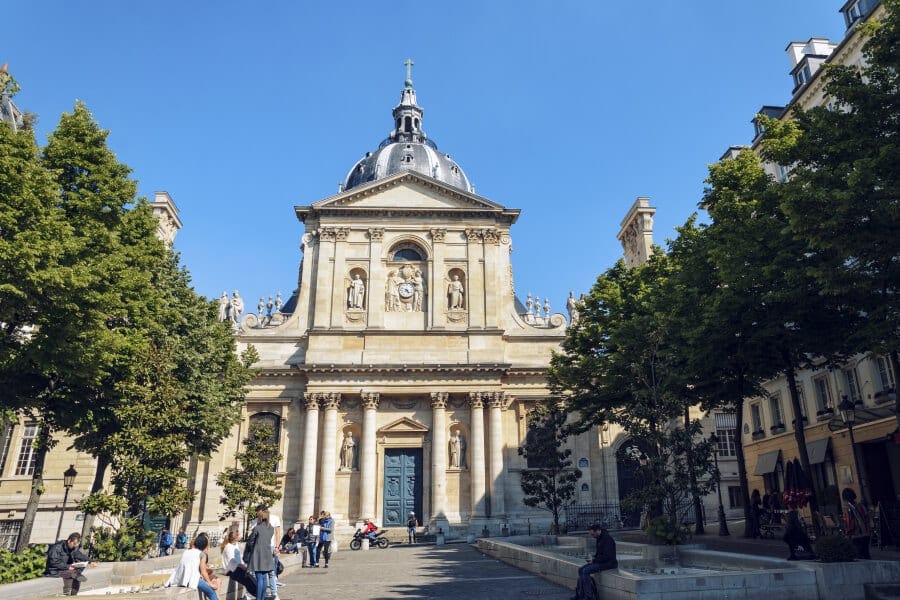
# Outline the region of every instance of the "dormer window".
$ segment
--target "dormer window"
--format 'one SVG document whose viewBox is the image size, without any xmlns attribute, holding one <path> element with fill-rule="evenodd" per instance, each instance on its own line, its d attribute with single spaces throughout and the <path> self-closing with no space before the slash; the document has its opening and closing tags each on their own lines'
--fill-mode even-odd
<svg viewBox="0 0 900 600">
<path fill-rule="evenodd" d="M 845 18 L 848 28 L 854 25 L 863 15 L 862 7 L 860 5 L 862 0 L 856 0 L 848 6 L 845 12 Z"/>
<path fill-rule="evenodd" d="M 802 67 L 794 75 L 795 89 L 800 87 L 807 83 L 812 77 L 811 70 L 808 62 L 804 62 Z"/>
</svg>

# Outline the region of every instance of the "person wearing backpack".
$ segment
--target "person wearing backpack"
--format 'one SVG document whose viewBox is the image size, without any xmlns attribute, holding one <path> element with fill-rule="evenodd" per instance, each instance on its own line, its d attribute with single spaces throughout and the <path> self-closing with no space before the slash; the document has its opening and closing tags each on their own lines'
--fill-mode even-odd
<svg viewBox="0 0 900 600">
<path fill-rule="evenodd" d="M 159 541 L 159 556 L 167 556 L 170 552 L 170 550 L 174 542 L 173 537 L 171 533 L 168 529 L 164 529 L 160 532 Z"/>
</svg>

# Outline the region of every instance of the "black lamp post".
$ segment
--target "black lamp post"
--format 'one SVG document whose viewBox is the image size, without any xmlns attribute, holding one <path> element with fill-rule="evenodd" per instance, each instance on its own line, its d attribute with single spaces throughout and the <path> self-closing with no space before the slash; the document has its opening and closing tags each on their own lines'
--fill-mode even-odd
<svg viewBox="0 0 900 600">
<path fill-rule="evenodd" d="M 718 509 L 719 531 L 719 536 L 729 536 L 730 534 L 727 525 L 723 503 L 721 489 L 721 476 L 718 465 L 718 438 L 715 432 L 711 432 L 709 440 L 713 447 L 714 463 L 716 474 L 716 484 L 718 500 Z"/>
<path fill-rule="evenodd" d="M 73 465 L 70 465 L 68 469 L 63 474 L 63 483 L 65 490 L 61 513 L 55 540 L 60 540 L 61 529 L 65 513 L 66 505 L 70 489 L 74 486 L 75 479 L 78 474 Z"/>
<path fill-rule="evenodd" d="M 853 429 L 856 417 L 855 412 L 855 403 L 849 400 L 848 396 L 842 395 L 843 399 L 838 407 L 842 421 L 847 426 L 849 434 L 851 446 L 851 451 L 853 455 L 855 467 L 860 485 L 861 498 L 864 504 L 868 505 L 867 491 L 864 477 L 860 466 L 858 454 L 857 454 Z"/>
</svg>

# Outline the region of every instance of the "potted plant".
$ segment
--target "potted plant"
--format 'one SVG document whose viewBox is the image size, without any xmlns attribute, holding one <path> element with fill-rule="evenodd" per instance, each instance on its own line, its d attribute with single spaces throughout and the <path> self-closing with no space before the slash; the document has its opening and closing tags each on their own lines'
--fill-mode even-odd
<svg viewBox="0 0 900 600">
<path fill-rule="evenodd" d="M 783 433 L 786 429 L 784 423 L 778 423 L 776 424 L 771 426 L 770 430 L 773 435 Z"/>
<path fill-rule="evenodd" d="M 685 543 L 690 538 L 690 532 L 689 528 L 683 525 L 669 515 L 660 515 L 650 520 L 645 530 L 648 537 L 648 542 L 657 545 L 676 545 Z"/>
</svg>

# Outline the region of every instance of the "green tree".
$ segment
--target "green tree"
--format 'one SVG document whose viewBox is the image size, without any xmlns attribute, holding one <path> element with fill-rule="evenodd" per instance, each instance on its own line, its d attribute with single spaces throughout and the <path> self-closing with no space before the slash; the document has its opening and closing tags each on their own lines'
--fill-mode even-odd
<svg viewBox="0 0 900 600">
<path fill-rule="evenodd" d="M 867 317 L 860 322 L 843 323 L 845 336 L 850 339 L 856 352 L 874 352 L 889 356 L 895 373 L 899 373 L 898 352 L 900 337 L 900 216 L 897 206 L 900 189 L 900 74 L 900 0 L 884 0 L 886 15 L 881 22 L 862 25 L 862 35 L 872 35 L 864 46 L 862 67 L 828 64 L 821 75 L 830 104 L 805 110 L 798 106 L 792 112 L 790 121 L 765 120 L 764 157 L 790 168 L 790 178 L 781 188 L 780 201 L 793 232 L 815 253 L 832 253 L 835 259 L 826 268 L 812 271 L 824 292 L 855 308 Z M 900 402 L 898 398 L 898 422 L 900 426 Z"/>
<path fill-rule="evenodd" d="M 242 442 L 244 449 L 235 456 L 240 467 L 228 467 L 218 474 L 216 483 L 223 489 L 220 501 L 224 508 L 220 516 L 221 520 L 235 516 L 240 512 L 243 516 L 245 533 L 252 513 L 252 508 L 260 503 L 270 505 L 282 497 L 277 488 L 277 480 L 275 471 L 281 458 L 274 429 L 266 423 L 253 422 L 249 428 L 248 435 Z"/>
<path fill-rule="evenodd" d="M 518 453 L 527 459 L 527 468 L 521 472 L 521 487 L 525 495 L 523 501 L 526 506 L 539 507 L 552 513 L 552 534 L 560 533 L 560 511 L 575 495 L 577 481 L 582 477 L 581 470 L 572 467 L 571 449 L 564 447 L 568 438 L 566 422 L 568 414 L 556 403 L 552 401 L 546 405 L 540 404 L 529 412 L 528 429 L 524 444 L 518 448 Z"/>
<path fill-rule="evenodd" d="M 689 496 L 700 494 L 708 479 L 709 470 L 697 429 L 699 425 L 684 417 L 692 401 L 672 329 L 674 321 L 670 279 L 675 265 L 658 249 L 646 264 L 630 269 L 621 261 L 599 277 L 589 295 L 582 301 L 579 320 L 568 330 L 561 352 L 553 355 L 548 375 L 550 389 L 565 400 L 569 408 L 579 414 L 572 430 L 580 431 L 607 422 L 617 423 L 634 438 L 637 460 L 646 485 L 629 500 L 633 509 L 647 504 L 655 515 L 667 508 L 673 512 L 686 492 Z"/>
</svg>

